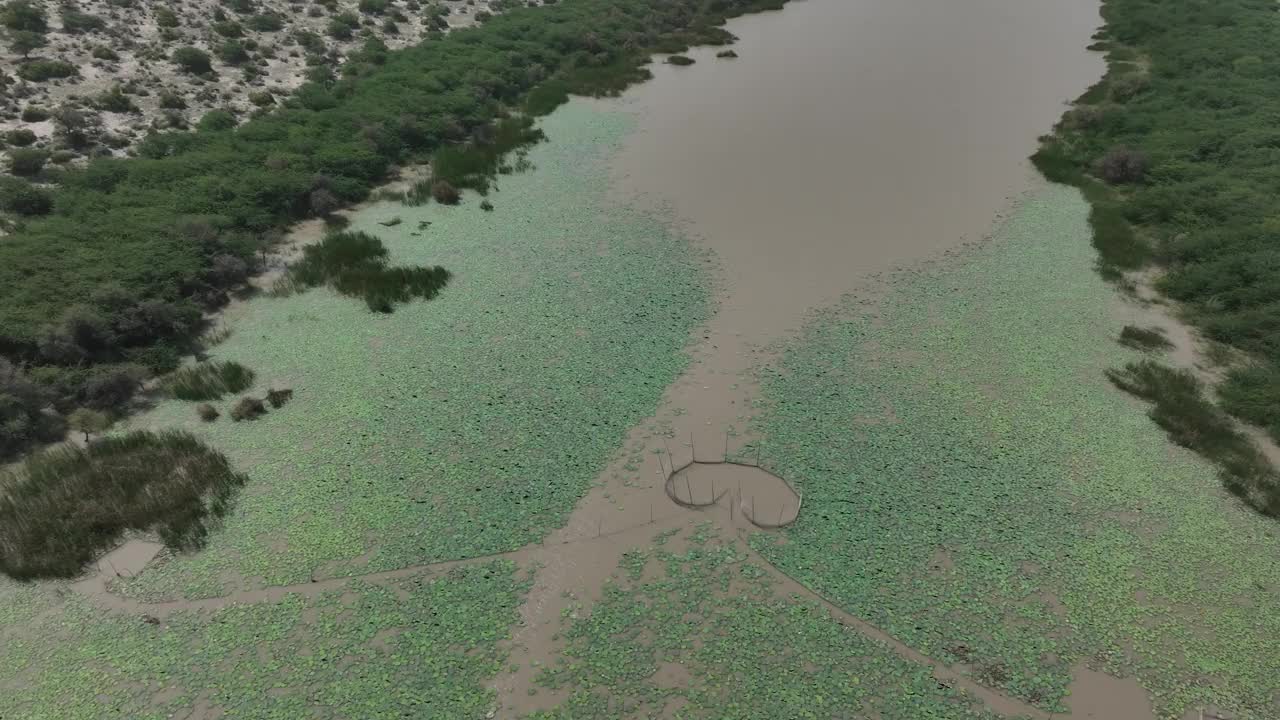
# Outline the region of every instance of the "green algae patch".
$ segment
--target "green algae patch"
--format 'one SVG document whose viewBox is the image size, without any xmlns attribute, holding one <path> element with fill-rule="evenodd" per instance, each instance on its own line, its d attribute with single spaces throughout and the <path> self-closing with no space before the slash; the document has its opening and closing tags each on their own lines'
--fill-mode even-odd
<svg viewBox="0 0 1280 720">
<path fill-rule="evenodd" d="M 742 548 L 695 535 L 688 550 L 674 553 L 661 546 L 630 551 L 598 601 L 583 618 L 566 621 L 564 656 L 538 678 L 547 689 L 568 690 L 568 697 L 558 709 L 533 715 L 538 720 L 611 717 L 774 718 L 863 717 L 956 719 L 999 717 L 981 709 L 972 698 L 938 683 L 930 668 L 903 660 L 891 648 L 838 623 L 817 603 L 785 596 L 765 570 L 750 561 Z"/>
<path fill-rule="evenodd" d="M 501 668 L 506 656 L 497 644 L 516 620 L 526 584 L 509 561 L 494 561 L 455 569 L 439 579 L 411 578 L 377 585 L 359 582 L 309 598 L 295 594 L 278 601 L 228 606 L 211 612 L 179 611 L 160 622 L 147 622 L 140 616 L 101 612 L 72 594 L 59 614 L 42 620 L 0 644 L 0 677 L 5 679 L 5 692 L 0 693 L 0 717 L 65 720 L 113 717 L 160 720 L 193 707 L 241 718 L 326 717 L 484 719 L 494 700 L 483 684 Z"/>
<path fill-rule="evenodd" d="M 1187 451 L 1169 445 L 1138 403 L 1110 386 L 1103 372 L 1140 356 L 1110 341 L 1120 330 L 1111 291 L 1091 269 L 1087 204 L 1075 189 L 1048 186 L 1026 200 L 989 243 L 925 268 L 897 275 L 876 301 L 851 299 L 820 315 L 786 347 L 776 367 L 764 370 L 759 428 L 770 465 L 805 491 L 804 512 L 780 544 L 762 533 L 752 543 L 773 564 L 809 587 L 931 657 L 970 666 L 976 679 L 1050 710 L 1065 709 L 1071 667 L 1081 662 L 1141 680 L 1163 719 L 1211 702 L 1243 719 L 1276 717 L 1275 677 L 1280 670 L 1280 616 L 1269 612 L 1280 592 L 1280 544 L 1273 522 L 1250 513 L 1220 488 L 1214 468 Z"/>
<path fill-rule="evenodd" d="M 608 157 L 632 125 L 629 118 L 572 103 L 541 122 L 550 141 L 530 149 L 534 171 L 504 177 L 491 196 L 502 212 L 483 212 L 471 198 L 458 207 L 378 205 L 354 217 L 351 228 L 382 240 L 394 265 L 444 265 L 454 274 L 450 286 L 429 303 L 409 303 L 391 314 L 376 314 L 326 288 L 250 302 L 231 321 L 232 334 L 215 352 L 253 366 L 262 385 L 294 389 L 290 404 L 251 423 L 202 423 L 184 403 L 166 403 L 138 422 L 158 427 L 180 426 L 210 441 L 252 478 L 239 505 L 203 552 L 162 563 L 116 589 L 137 598 L 218 596 L 250 576 L 267 585 L 302 583 L 314 576 L 352 574 L 513 550 L 559 526 L 633 425 L 654 410 L 663 391 L 685 367 L 690 330 L 707 316 L 706 259 L 660 217 L 610 201 Z M 397 215 L 403 222 L 388 228 L 380 222 Z"/>
</svg>

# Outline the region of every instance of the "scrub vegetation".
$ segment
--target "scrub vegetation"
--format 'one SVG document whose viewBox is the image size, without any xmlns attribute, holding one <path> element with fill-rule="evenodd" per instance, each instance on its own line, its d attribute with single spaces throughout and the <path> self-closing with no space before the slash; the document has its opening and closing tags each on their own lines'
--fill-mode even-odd
<svg viewBox="0 0 1280 720">
<path fill-rule="evenodd" d="M 18 214 L 11 232 L 0 244 L 0 354 L 22 369 L 18 382 L 38 388 L 40 406 L 26 404 L 32 393 L 0 393 L 0 452 L 14 453 L 55 435 L 59 420 L 32 420 L 47 406 L 61 414 L 84 404 L 100 376 L 115 373 L 139 378 L 176 368 L 201 328 L 201 312 L 219 307 L 258 268 L 261 255 L 276 244 L 284 227 L 300 218 L 328 215 L 340 206 L 363 199 L 394 165 L 435 158 L 439 175 L 431 191 L 442 197 L 463 188 L 485 190 L 502 151 L 537 137 L 527 120 L 515 117 L 523 107 L 549 113 L 571 93 L 610 94 L 643 77 L 649 49 L 677 52 L 694 42 L 727 43 L 732 37 L 718 26 L 726 16 L 782 6 L 784 0 L 573 0 L 535 9 L 516 6 L 475 28 L 394 52 L 374 42 L 348 57 L 339 78 L 319 73 L 275 110 L 237 126 L 229 113 L 209 112 L 196 132 L 155 132 L 138 144 L 136 159 L 96 158 L 83 169 L 43 170 L 39 189 L 15 178 L 0 189 L 0 200 Z M 344 285 L 383 309 L 400 296 L 381 285 L 391 270 Z M 58 110 L 68 133 L 82 132 L 88 121 L 77 109 Z M 426 295 L 441 276 L 398 279 L 415 285 L 411 294 Z M 122 411 L 131 393 L 122 393 L 114 411 Z"/>
<path fill-rule="evenodd" d="M 1160 3 L 1137 0 L 1106 0 L 1102 8 L 1106 23 L 1095 49 L 1106 50 L 1109 70 L 1103 80 L 1083 95 L 1032 159 L 1050 179 L 1079 186 L 1092 203 L 1091 221 L 1101 269 L 1111 278 L 1154 261 L 1164 270 L 1156 288 L 1182 304 L 1187 318 L 1213 340 L 1247 352 L 1255 364 L 1229 372 L 1218 390 L 1225 410 L 1280 437 L 1280 280 L 1276 188 L 1280 181 L 1276 134 L 1266 120 L 1280 111 L 1280 54 L 1277 50 L 1275 7 L 1262 0 Z M 1176 383 L 1166 390 L 1176 396 L 1185 389 Z"/>
<path fill-rule="evenodd" d="M 74 577 L 99 553 L 113 546 L 125 530 L 154 531 L 173 549 L 191 549 L 203 545 L 211 522 L 226 514 L 236 490 L 246 482 L 245 476 L 232 470 L 225 457 L 187 433 L 171 431 L 157 434 L 142 431 L 100 439 L 82 448 L 62 447 L 35 454 L 0 481 L 6 492 L 0 499 L 0 571 L 14 578 Z"/>
</svg>

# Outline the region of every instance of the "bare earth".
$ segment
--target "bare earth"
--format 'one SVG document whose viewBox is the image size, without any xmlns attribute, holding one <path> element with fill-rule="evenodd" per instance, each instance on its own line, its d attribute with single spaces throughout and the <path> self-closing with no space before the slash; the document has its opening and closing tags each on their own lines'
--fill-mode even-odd
<svg viewBox="0 0 1280 720">
<path fill-rule="evenodd" d="M 64 60 L 78 68 L 77 76 L 30 83 L 16 76 L 21 57 L 13 51 L 9 39 L 0 39 L 6 57 L 1 72 L 8 82 L 0 81 L 0 133 L 25 127 L 37 134 L 37 146 L 61 150 L 52 120 L 23 120 L 22 113 L 27 107 L 51 111 L 66 106 L 88 114 L 100 142 L 94 153 L 124 155 L 151 130 L 180 128 L 198 121 L 210 109 L 231 109 L 242 122 L 254 110 L 271 107 L 305 82 L 308 52 L 297 43 L 298 32 L 312 32 L 324 42 L 325 65 L 336 71 L 348 54 L 363 47 L 367 35 L 381 39 L 391 50 L 417 44 L 428 36 L 433 9 L 438 6 L 450 29 L 474 25 L 477 12 L 492 12 L 488 0 L 395 0 L 380 14 L 360 13 L 357 0 L 336 0 L 330 5 L 272 0 L 253 0 L 253 13 L 238 13 L 219 0 L 184 0 L 177 2 L 83 0 L 73 6 L 104 21 L 101 29 L 72 33 L 64 30 L 58 0 L 33 0 L 48 13 L 47 46 L 30 53 L 30 59 Z M 237 39 L 249 51 L 250 60 L 239 67 L 220 60 L 218 50 L 229 38 L 213 30 L 218 12 L 242 29 Z M 170 58 L 175 47 L 192 46 L 212 55 L 215 77 L 207 80 L 182 72 Z M 137 108 L 134 112 L 114 112 L 96 109 L 96 97 L 118 85 Z M 361 25 L 350 39 L 340 40 L 326 33 L 333 16 L 346 12 L 360 18 Z M 253 14 L 278 16 L 283 26 L 275 31 L 254 31 L 249 18 Z M 168 8 L 177 16 L 179 25 L 167 29 L 157 24 L 157 10 Z M 161 109 L 162 92 L 181 97 L 185 109 Z M 242 70 L 245 65 L 258 71 L 252 78 Z M 383 24 L 390 20 L 396 25 L 394 31 Z M 83 156 L 65 161 L 82 164 Z"/>
</svg>

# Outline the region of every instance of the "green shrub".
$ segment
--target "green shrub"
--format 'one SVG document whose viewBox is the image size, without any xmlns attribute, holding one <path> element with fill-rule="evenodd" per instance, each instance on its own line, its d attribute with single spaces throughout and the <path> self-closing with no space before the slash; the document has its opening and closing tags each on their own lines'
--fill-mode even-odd
<svg viewBox="0 0 1280 720">
<path fill-rule="evenodd" d="M 0 210 L 7 212 L 25 216 L 35 216 L 47 214 L 53 207 L 52 195 L 48 191 L 38 188 L 27 181 L 19 178 L 0 176 Z"/>
<path fill-rule="evenodd" d="M 49 119 L 50 115 L 48 111 L 38 106 L 26 106 L 22 111 L 20 116 L 23 121 L 28 122 L 40 122 Z"/>
<path fill-rule="evenodd" d="M 242 392 L 252 385 L 255 375 L 252 370 L 236 362 L 203 362 L 181 368 L 164 379 L 162 386 L 166 393 L 177 399 L 191 401 L 219 400 L 226 395 Z"/>
<path fill-rule="evenodd" d="M 114 545 L 126 531 L 157 532 L 169 547 L 180 550 L 196 549 L 206 542 L 210 521 L 225 515 L 237 490 L 248 480 L 232 469 L 225 457 L 185 432 L 137 432 L 101 439 L 82 449 L 64 447 L 34 455 L 4 481 L 8 494 L 0 497 L 0 571 L 14 579 L 69 578 L 78 575 L 98 554 Z"/>
<path fill-rule="evenodd" d="M 683 55 L 672 55 L 665 61 L 669 64 L 679 66 L 688 66 L 694 64 L 696 60 Z"/>
<path fill-rule="evenodd" d="M 78 74 L 77 68 L 69 62 L 58 60 L 45 60 L 33 60 L 20 64 L 16 73 L 23 79 L 32 82 L 41 82 L 53 79 L 60 79 L 74 76 Z"/>
<path fill-rule="evenodd" d="M 158 28 L 171 28 L 178 27 L 180 23 L 178 17 L 170 8 L 160 7 L 155 10 L 155 17 Z"/>
<path fill-rule="evenodd" d="M 1139 183 L 1144 179 L 1148 169 L 1149 161 L 1146 155 L 1130 148 L 1121 146 L 1110 149 L 1099 161 L 1097 172 L 1100 177 L 1110 184 Z"/>
<path fill-rule="evenodd" d="M 188 107 L 184 98 L 178 93 L 168 90 L 163 90 L 159 95 L 159 106 L 163 109 L 169 109 L 182 110 Z"/>
<path fill-rule="evenodd" d="M 105 46 L 97 46 L 92 51 L 92 56 L 97 59 L 112 61 L 120 60 L 118 54 L 110 48 Z"/>
<path fill-rule="evenodd" d="M 96 31 L 104 29 L 106 25 L 105 21 L 100 17 L 80 11 L 68 6 L 64 6 L 61 11 L 61 16 L 64 32 L 75 34 Z"/>
<path fill-rule="evenodd" d="M 18 128 L 8 131 L 5 135 L 5 139 L 8 144 L 18 147 L 26 147 L 34 143 L 37 138 L 36 134 L 31 130 L 27 128 Z"/>
<path fill-rule="evenodd" d="M 1226 381 L 1217 390 L 1224 409 L 1237 417 L 1266 429 L 1274 439 L 1280 442 L 1280 371 L 1274 366 L 1261 363 L 1255 363 L 1229 371 Z"/>
<path fill-rule="evenodd" d="M 9 150 L 10 170 L 13 174 L 23 176 L 30 176 L 38 174 L 43 168 L 49 157 L 48 152 L 42 149 L 32 148 L 16 148 Z"/>
<path fill-rule="evenodd" d="M 341 40 L 347 40 L 353 37 L 355 31 L 359 26 L 359 20 L 349 13 L 343 13 L 332 18 L 326 28 L 326 32 L 333 38 Z"/>
<path fill-rule="evenodd" d="M 436 296 L 449 280 L 449 271 L 439 267 L 419 267 L 403 268 L 387 266 L 387 250 L 379 239 L 362 232 L 340 232 L 327 235 L 321 242 L 304 247 L 302 259 L 290 268 L 287 278 L 299 287 L 331 286 L 341 294 L 364 299 L 370 309 L 379 312 L 390 312 L 395 304 L 418 298 L 428 300 Z"/>
<path fill-rule="evenodd" d="M 25 59 L 32 52 L 47 45 L 47 40 L 44 34 L 36 32 L 21 30 L 12 30 L 7 33 L 8 46 L 11 51 L 20 55 Z"/>
<path fill-rule="evenodd" d="M 243 29 L 241 25 L 234 21 L 214 22 L 211 26 L 214 32 L 228 38 L 240 38 L 243 34 Z"/>
<path fill-rule="evenodd" d="M 236 119 L 234 114 L 227 110 L 215 109 L 208 112 L 201 118 L 197 125 L 198 129 L 202 131 L 209 132 L 228 130 L 234 128 L 237 124 Z"/>
<path fill-rule="evenodd" d="M 138 108 L 131 98 L 124 94 L 123 89 L 117 85 L 94 98 L 94 107 L 103 111 L 119 113 L 127 113 L 138 112 Z"/>
<path fill-rule="evenodd" d="M 389 0 L 358 0 L 358 9 L 361 13 L 380 15 L 385 13 L 389 6 Z"/>
<path fill-rule="evenodd" d="M 206 403 L 202 403 L 196 406 L 196 411 L 199 418 L 206 423 L 215 421 L 220 417 L 220 413 L 213 405 Z"/>
<path fill-rule="evenodd" d="M 232 65 L 239 65 L 249 60 L 249 54 L 245 47 L 241 42 L 234 40 L 228 40 L 221 45 L 218 50 L 219 58 L 225 63 Z"/>
<path fill-rule="evenodd" d="M 203 74 L 212 71 L 211 57 L 203 51 L 191 46 L 186 46 L 174 50 L 171 59 L 182 70 L 191 74 Z"/>
<path fill-rule="evenodd" d="M 25 31 L 39 33 L 43 33 L 48 30 L 47 15 L 41 6 L 28 0 L 11 0 L 0 7 L 0 24 L 12 31 Z"/>
<path fill-rule="evenodd" d="M 283 20 L 280 16 L 273 13 L 265 13 L 252 16 L 246 19 L 245 23 L 250 29 L 260 32 L 276 32 L 281 30 L 284 26 Z"/>
</svg>

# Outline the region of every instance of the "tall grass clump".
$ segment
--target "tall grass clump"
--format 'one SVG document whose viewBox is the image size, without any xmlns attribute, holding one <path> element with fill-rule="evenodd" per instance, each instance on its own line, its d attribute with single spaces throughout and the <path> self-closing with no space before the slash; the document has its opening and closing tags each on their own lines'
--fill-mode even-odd
<svg viewBox="0 0 1280 720">
<path fill-rule="evenodd" d="M 536 128 L 532 117 L 520 115 L 501 119 L 492 125 L 478 129 L 473 140 L 468 143 L 442 147 L 431 155 L 432 187 L 444 182 L 456 189 L 472 189 L 483 194 L 487 193 L 504 156 L 521 147 L 539 142 L 545 137 L 540 129 Z"/>
<path fill-rule="evenodd" d="M 0 499 L 0 572 L 19 580 L 74 577 L 100 553 L 113 546 L 126 531 L 156 531 L 168 547 L 182 551 L 203 546 L 213 521 L 227 513 L 235 493 L 248 479 L 232 469 L 224 456 L 185 432 L 171 431 L 161 433 L 139 432 L 97 440 L 84 449 L 63 447 L 31 456 L 17 469 L 0 478 L 8 493 Z"/>
<path fill-rule="evenodd" d="M 1119 336 L 1119 343 L 1131 348 L 1144 351 L 1170 350 L 1174 346 L 1165 336 L 1161 328 L 1143 328 L 1132 325 L 1125 325 Z"/>
<path fill-rule="evenodd" d="M 1107 370 L 1107 377 L 1119 388 L 1151 403 L 1150 418 L 1167 432 L 1172 442 L 1197 452 L 1220 465 L 1224 485 L 1258 512 L 1280 518 L 1280 475 L 1249 438 L 1237 429 L 1231 419 L 1203 395 L 1201 382 L 1188 371 L 1176 369 L 1148 360 L 1127 364 L 1122 370 Z"/>
<path fill-rule="evenodd" d="M 170 395 L 180 400 L 197 401 L 218 400 L 226 395 L 240 392 L 252 386 L 255 375 L 252 370 L 236 362 L 224 361 L 222 362 L 203 362 L 177 370 L 168 377 L 163 386 Z"/>
<path fill-rule="evenodd" d="M 371 310 L 378 312 L 391 312 L 395 303 L 404 303 L 416 298 L 426 300 L 434 298 L 450 279 L 450 272 L 439 266 L 387 267 L 387 250 L 379 239 L 363 232 L 341 232 L 327 235 L 321 242 L 304 248 L 303 258 L 289 269 L 288 280 L 301 287 L 327 285 L 347 296 L 362 298 Z"/>
</svg>

